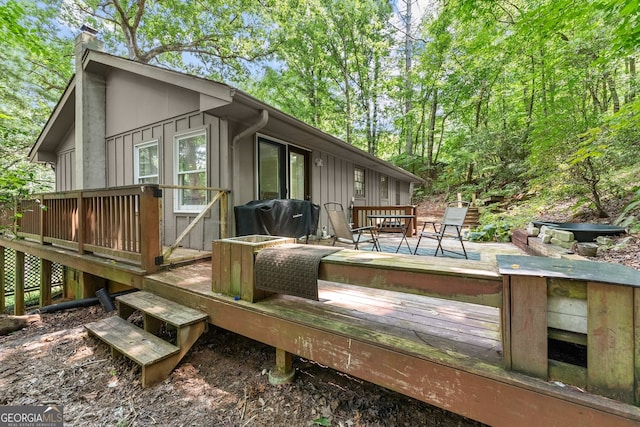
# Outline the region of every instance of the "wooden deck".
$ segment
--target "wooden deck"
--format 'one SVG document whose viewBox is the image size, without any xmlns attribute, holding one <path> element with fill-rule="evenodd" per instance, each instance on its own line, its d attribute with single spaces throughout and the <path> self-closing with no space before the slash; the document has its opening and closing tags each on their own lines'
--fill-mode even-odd
<svg viewBox="0 0 640 427">
<path fill-rule="evenodd" d="M 211 267 L 203 262 L 145 277 L 144 288 L 164 297 L 209 313 L 209 323 L 302 357 L 310 359 L 335 369 L 491 425 L 532 425 L 631 426 L 640 424 L 640 409 L 609 399 L 585 393 L 577 388 L 540 380 L 505 369 L 500 338 L 500 309 L 489 306 L 320 280 L 319 285 L 319 302 L 290 296 L 274 295 L 254 303 L 211 292 Z"/>
<path fill-rule="evenodd" d="M 136 287 L 205 313 L 209 323 L 274 347 L 276 354 L 276 370 L 290 365 L 293 354 L 456 413 L 495 426 L 573 425 L 588 426 L 640 426 L 640 407 L 634 401 L 640 382 L 633 369 L 640 369 L 640 355 L 636 344 L 640 328 L 640 285 L 635 272 L 631 281 L 609 286 L 614 274 L 573 278 L 565 265 L 553 265 L 547 278 L 535 264 L 533 269 L 520 268 L 527 260 L 507 259 L 508 270 L 499 271 L 495 253 L 482 253 L 481 261 L 474 261 L 345 250 L 323 257 L 319 270 L 319 301 L 281 295 L 249 295 L 245 286 L 251 286 L 254 248 L 249 243 L 240 249 L 214 251 L 213 261 L 174 265 L 154 274 L 129 264 L 25 240 L 0 239 L 1 246 L 36 255 L 42 259 L 62 263 L 80 272 L 78 285 L 86 296 L 106 284 Z M 558 381 L 556 366 L 547 356 L 546 341 L 548 330 L 545 301 L 554 299 L 557 293 L 580 301 L 581 306 L 602 308 L 581 313 L 588 325 L 587 342 L 590 360 L 600 360 L 601 364 L 589 362 L 590 368 L 571 368 L 586 380 L 580 388 Z M 614 367 L 606 364 L 608 360 L 623 361 L 614 376 L 608 374 Z M 610 289 L 615 290 L 613 304 L 608 303 Z M 616 315 L 607 315 L 606 308 L 612 308 Z M 620 328 L 614 335 L 601 333 Z M 221 290 L 214 292 L 217 277 Z M 597 357 L 604 351 L 607 358 Z"/>
</svg>

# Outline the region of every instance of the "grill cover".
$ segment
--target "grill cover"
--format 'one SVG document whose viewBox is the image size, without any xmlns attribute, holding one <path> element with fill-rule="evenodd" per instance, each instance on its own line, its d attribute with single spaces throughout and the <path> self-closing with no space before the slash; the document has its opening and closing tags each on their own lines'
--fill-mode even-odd
<svg viewBox="0 0 640 427">
<path fill-rule="evenodd" d="M 299 238 L 316 233 L 319 219 L 320 206 L 305 200 L 287 199 L 273 199 L 271 200 L 259 200 L 248 202 L 247 204 L 234 207 L 236 230 L 236 236 L 243 236 L 256 234 L 261 235 L 270 235 Z"/>
</svg>

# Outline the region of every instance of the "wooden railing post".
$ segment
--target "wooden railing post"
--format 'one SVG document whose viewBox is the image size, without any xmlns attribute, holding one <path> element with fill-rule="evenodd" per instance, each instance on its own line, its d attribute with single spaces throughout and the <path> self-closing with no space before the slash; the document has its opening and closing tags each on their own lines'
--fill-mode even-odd
<svg viewBox="0 0 640 427">
<path fill-rule="evenodd" d="M 228 229 L 228 192 L 223 190 L 220 201 L 220 239 L 229 238 Z"/>
<path fill-rule="evenodd" d="M 39 217 L 40 241 L 40 245 L 44 244 L 44 236 L 46 235 L 45 230 L 45 209 L 43 209 L 44 203 L 44 194 L 41 194 L 39 198 L 40 202 L 39 207 Z"/>
<path fill-rule="evenodd" d="M 0 246 L 0 313 L 4 313 L 5 307 L 5 288 L 6 284 L 5 263 L 5 250 L 4 246 Z"/>
<path fill-rule="evenodd" d="M 140 196 L 140 214 L 139 222 L 141 230 L 140 243 L 141 263 L 141 267 L 149 273 L 154 273 L 157 269 L 157 263 L 161 254 L 159 204 L 159 188 L 151 186 L 143 186 Z"/>
<path fill-rule="evenodd" d="M 77 223 L 78 231 L 77 229 L 78 237 L 78 253 L 81 255 L 85 254 L 84 246 L 86 237 L 86 217 L 87 213 L 85 209 L 84 197 L 83 192 L 79 192 L 77 199 Z"/>
<path fill-rule="evenodd" d="M 15 278 L 14 311 L 14 315 L 23 315 L 25 310 L 25 295 L 24 291 L 25 285 L 24 281 L 25 271 L 25 252 L 15 251 Z"/>
</svg>

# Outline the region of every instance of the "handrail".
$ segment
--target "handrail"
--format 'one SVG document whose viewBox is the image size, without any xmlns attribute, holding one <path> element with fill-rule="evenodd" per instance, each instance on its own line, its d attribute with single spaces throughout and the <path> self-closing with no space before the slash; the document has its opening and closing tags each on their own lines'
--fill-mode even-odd
<svg viewBox="0 0 640 427">
<path fill-rule="evenodd" d="M 227 198 L 228 190 L 217 188 L 203 187 L 187 186 L 161 185 L 160 188 L 175 189 L 196 189 L 200 190 L 213 191 L 217 192 L 212 199 L 207 205 L 185 229 L 177 238 L 175 242 L 164 252 L 163 257 L 164 261 L 168 259 L 172 253 L 182 241 L 206 215 L 216 203 L 220 200 L 221 208 L 220 206 L 221 212 L 226 212 L 227 204 Z M 227 236 L 226 216 L 224 213 L 220 218 L 220 238 L 226 238 Z"/>
<path fill-rule="evenodd" d="M 153 272 L 167 259 L 180 243 L 206 215 L 217 202 L 220 207 L 220 238 L 228 237 L 227 221 L 228 197 L 229 190 L 209 187 L 144 184 L 105 189 L 80 190 L 34 195 L 31 199 L 19 201 L 15 210 L 14 235 L 32 239 L 44 244 L 54 244 L 75 250 L 82 254 L 89 252 L 126 260 L 138 264 L 148 272 Z M 162 253 L 161 234 L 160 228 L 162 215 L 161 189 L 191 189 L 214 192 L 210 202 L 186 228 L 164 254 Z"/>
<path fill-rule="evenodd" d="M 148 272 L 156 271 L 161 248 L 160 239 L 159 193 L 157 185 L 147 184 L 107 189 L 98 189 L 50 193 L 35 195 L 33 199 L 19 201 L 16 206 L 16 218 L 14 232 L 17 236 L 34 238 L 42 244 L 56 244 L 77 250 L 81 254 L 88 252 L 112 256 L 137 263 Z"/>
</svg>

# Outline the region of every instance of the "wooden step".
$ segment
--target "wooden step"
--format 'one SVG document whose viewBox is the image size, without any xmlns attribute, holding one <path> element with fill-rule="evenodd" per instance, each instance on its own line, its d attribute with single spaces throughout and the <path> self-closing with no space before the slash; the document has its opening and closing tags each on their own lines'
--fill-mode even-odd
<svg viewBox="0 0 640 427">
<path fill-rule="evenodd" d="M 146 291 L 139 291 L 128 294 L 119 296 L 115 299 L 118 303 L 121 317 L 128 317 L 133 311 L 138 310 L 145 314 L 149 315 L 156 319 L 178 328 L 204 321 L 208 318 L 207 314 L 191 308 L 179 304 Z"/>
<path fill-rule="evenodd" d="M 114 358 L 122 354 L 142 366 L 142 386 L 147 387 L 167 377 L 197 340 L 206 331 L 208 315 L 145 291 L 141 291 L 116 297 L 119 315 L 86 325 L 88 331 L 111 346 Z M 177 333 L 176 337 L 176 346 L 157 336 L 165 324 L 174 327 Z M 143 316 L 144 331 L 126 320 L 136 310 L 140 311 Z"/>
<path fill-rule="evenodd" d="M 164 340 L 135 326 L 135 325 L 117 316 L 113 316 L 85 325 L 85 327 L 90 333 L 111 346 L 116 351 L 115 355 L 124 355 L 143 367 L 147 367 L 172 356 L 176 355 L 180 352 L 180 348 L 171 344 Z"/>
</svg>

